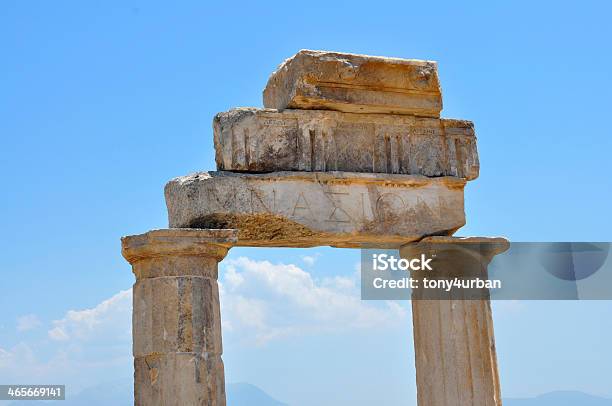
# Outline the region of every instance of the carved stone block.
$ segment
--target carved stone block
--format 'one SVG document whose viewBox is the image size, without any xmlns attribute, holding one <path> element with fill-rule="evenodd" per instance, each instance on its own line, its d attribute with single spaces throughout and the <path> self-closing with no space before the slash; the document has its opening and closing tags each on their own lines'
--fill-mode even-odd
<svg viewBox="0 0 612 406">
<path fill-rule="evenodd" d="M 439 117 L 442 106 L 442 100 L 436 63 L 431 61 L 412 60 L 321 51 L 301 50 L 297 54 L 283 62 L 271 76 L 263 93 L 264 106 L 268 108 L 283 109 L 322 109 L 361 113 L 376 113 L 409 114 L 430 117 Z"/>
<path fill-rule="evenodd" d="M 269 109 L 240 108 L 217 114 L 213 122 L 217 168 L 221 170 L 259 172 L 282 171 L 340 171 L 422 175 L 431 177 L 454 176 L 471 180 L 477 178 L 479 171 L 479 162 L 473 125 L 470 121 L 418 117 L 401 115 L 357 114 L 315 110 L 286 110 L 282 112 Z"/>
<path fill-rule="evenodd" d="M 241 174 L 230 172 L 205 172 L 173 179 L 166 186 L 165 191 L 170 227 L 199 228 L 231 228 L 239 230 L 237 245 L 248 246 L 287 246 L 304 247 L 322 245 L 357 247 L 362 244 L 388 246 L 413 241 L 427 235 L 449 235 L 465 224 L 463 192 L 465 180 L 454 177 L 429 178 L 421 176 L 353 173 L 341 172 L 279 172 L 260 174 Z"/>
</svg>

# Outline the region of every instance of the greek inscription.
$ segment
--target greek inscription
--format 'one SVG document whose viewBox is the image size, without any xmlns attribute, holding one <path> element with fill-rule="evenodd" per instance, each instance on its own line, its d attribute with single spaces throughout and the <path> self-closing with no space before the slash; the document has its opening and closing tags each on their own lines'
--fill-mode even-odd
<svg viewBox="0 0 612 406">
<path fill-rule="evenodd" d="M 299 209 L 301 211 L 298 213 L 308 213 L 308 217 L 312 219 L 313 218 L 311 209 L 309 204 L 307 200 L 304 195 L 304 193 L 303 192 L 299 194 L 295 204 L 293 208 L 292 215 L 292 216 L 296 216 L 296 212 L 297 214 Z M 305 216 L 301 215 L 299 216 L 303 217 Z"/>
<path fill-rule="evenodd" d="M 379 196 L 376 202 L 376 209 L 377 215 L 380 221 L 383 221 L 397 217 L 401 213 L 405 210 L 406 204 L 404 200 L 401 196 L 395 193 L 389 192 L 388 193 L 384 193 Z"/>
<path fill-rule="evenodd" d="M 436 135 L 436 130 L 431 128 L 416 127 L 412 127 L 412 134 L 416 135 L 431 136 Z"/>
<path fill-rule="evenodd" d="M 298 123 L 294 120 L 278 119 L 267 118 L 269 119 L 264 119 L 260 122 L 263 126 L 276 127 L 274 128 L 281 127 L 289 127 L 287 128 L 296 127 Z"/>
<path fill-rule="evenodd" d="M 348 223 L 352 221 L 352 217 L 342 208 L 338 196 L 348 196 L 350 193 L 342 192 L 324 192 L 328 197 L 333 206 L 330 214 L 326 221 L 330 222 L 343 223 Z"/>
<path fill-rule="evenodd" d="M 260 212 L 271 213 L 275 211 L 276 201 L 276 192 L 274 189 L 272 192 L 272 203 L 271 205 L 272 209 L 270 209 L 270 204 L 265 202 L 261 195 L 261 191 L 258 192 L 256 189 L 250 188 L 250 201 L 251 213 L 258 213 Z"/>
</svg>

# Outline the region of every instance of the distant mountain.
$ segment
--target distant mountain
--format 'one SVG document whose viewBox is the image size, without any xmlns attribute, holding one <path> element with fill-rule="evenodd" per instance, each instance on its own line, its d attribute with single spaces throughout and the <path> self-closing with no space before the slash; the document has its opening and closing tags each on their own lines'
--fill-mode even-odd
<svg viewBox="0 0 612 406">
<path fill-rule="evenodd" d="M 285 403 L 283 403 L 273 398 L 256 386 L 246 383 L 234 383 L 226 385 L 227 405 L 230 406 L 289 406 Z"/>
<path fill-rule="evenodd" d="M 556 391 L 537 396 L 534 398 L 508 398 L 503 400 L 503 405 L 506 406 L 612 406 L 612 399 L 607 399 L 586 394 L 582 392 L 574 391 Z"/>
<path fill-rule="evenodd" d="M 133 406 L 133 385 L 131 380 L 120 381 L 110 382 L 88 388 L 73 396 L 69 396 L 65 401 L 58 402 L 54 401 L 29 401 L 24 403 L 23 401 L 16 401 L 9 404 L 9 406 L 20 406 L 29 405 L 49 406 L 53 405 L 68 406 Z M 288 406 L 287 404 L 277 401 L 262 390 L 256 386 L 246 383 L 235 383 L 226 385 L 227 406 Z"/>
</svg>

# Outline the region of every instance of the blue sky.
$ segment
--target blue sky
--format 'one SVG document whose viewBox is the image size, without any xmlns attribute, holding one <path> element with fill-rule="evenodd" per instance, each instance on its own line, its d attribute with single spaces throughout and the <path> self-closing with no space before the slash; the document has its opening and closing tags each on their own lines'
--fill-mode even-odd
<svg viewBox="0 0 612 406">
<path fill-rule="evenodd" d="M 0 272 L 3 283 L 0 319 L 0 383 L 33 377 L 41 383 L 59 378 L 77 390 L 101 381 L 130 376 L 129 290 L 133 281 L 129 266 L 120 256 L 119 236 L 167 226 L 163 187 L 169 178 L 215 167 L 211 125 L 214 114 L 238 106 L 262 106 L 261 91 L 277 64 L 303 47 L 438 61 L 444 100 L 443 116 L 475 121 L 482 175 L 466 188 L 467 223 L 460 235 L 503 235 L 515 241 L 612 241 L 610 207 L 612 196 L 609 168 L 612 139 L 607 121 L 612 93 L 609 5 L 605 2 L 376 2 L 268 2 L 261 6 L 254 2 L 208 5 L 203 2 L 33 2 L 5 1 L 0 7 L 0 169 L 4 175 L 1 196 Z M 409 304 L 386 309 L 385 304 L 367 305 L 354 301 L 353 282 L 358 251 L 330 249 L 291 250 L 234 248 L 223 267 L 225 318 L 234 328 L 224 333 L 227 380 L 252 382 L 289 404 L 369 404 L 383 395 L 387 405 L 411 404 L 415 395 Z M 531 396 L 553 390 L 579 390 L 612 398 L 610 302 L 502 302 L 495 304 L 496 334 L 504 395 Z M 288 267 L 307 290 L 303 293 L 336 298 L 337 312 L 317 320 L 294 297 L 282 312 L 268 313 L 279 297 L 272 287 L 256 284 L 267 264 Z M 240 319 L 239 298 L 262 304 L 262 323 Z M 232 289 L 228 267 L 258 287 L 254 293 Z M 244 337 L 264 337 L 255 345 L 243 342 Z M 351 322 L 362 314 L 370 314 L 360 323 Z"/>
</svg>

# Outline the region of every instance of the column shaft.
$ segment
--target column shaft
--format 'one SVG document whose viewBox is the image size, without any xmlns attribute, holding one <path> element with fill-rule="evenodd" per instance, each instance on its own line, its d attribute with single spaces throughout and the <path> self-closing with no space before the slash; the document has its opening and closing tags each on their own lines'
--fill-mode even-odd
<svg viewBox="0 0 612 406">
<path fill-rule="evenodd" d="M 488 300 L 413 300 L 412 305 L 418 402 L 419 406 L 501 406 L 501 399 L 494 340 L 491 313 Z"/>
</svg>

